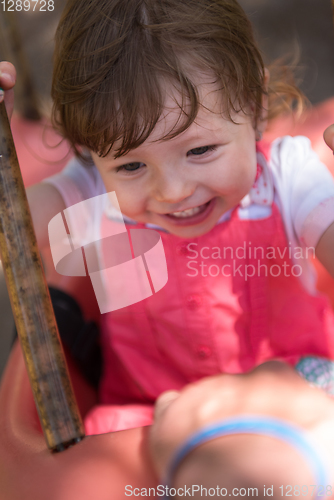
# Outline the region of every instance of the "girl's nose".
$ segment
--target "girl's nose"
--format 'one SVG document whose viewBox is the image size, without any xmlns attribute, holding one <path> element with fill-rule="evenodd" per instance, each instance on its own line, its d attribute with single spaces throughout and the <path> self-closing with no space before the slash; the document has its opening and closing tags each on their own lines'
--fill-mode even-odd
<svg viewBox="0 0 334 500">
<path fill-rule="evenodd" d="M 160 202 L 175 204 L 181 202 L 185 199 L 191 196 L 195 190 L 194 182 L 190 179 L 185 179 L 172 174 L 159 180 L 155 187 L 154 192 L 155 199 Z"/>
</svg>

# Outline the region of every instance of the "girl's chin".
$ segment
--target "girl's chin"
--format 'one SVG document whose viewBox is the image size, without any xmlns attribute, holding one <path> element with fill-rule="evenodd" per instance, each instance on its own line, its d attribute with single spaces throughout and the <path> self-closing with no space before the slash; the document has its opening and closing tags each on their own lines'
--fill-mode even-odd
<svg viewBox="0 0 334 500">
<path fill-rule="evenodd" d="M 215 225 L 214 223 L 210 225 L 206 225 L 206 227 L 201 227 L 201 228 L 193 226 L 186 228 L 166 228 L 167 232 L 175 236 L 186 239 L 198 238 L 208 233 Z"/>
</svg>

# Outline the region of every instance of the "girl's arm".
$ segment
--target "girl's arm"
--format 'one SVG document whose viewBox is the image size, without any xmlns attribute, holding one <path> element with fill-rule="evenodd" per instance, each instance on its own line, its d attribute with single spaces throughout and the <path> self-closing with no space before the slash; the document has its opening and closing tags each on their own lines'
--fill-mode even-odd
<svg viewBox="0 0 334 500">
<path fill-rule="evenodd" d="M 331 275 L 334 279 L 334 224 L 333 222 L 323 234 L 320 239 L 316 247 L 316 255 L 320 262 L 321 262 Z M 326 129 L 324 133 L 324 139 L 326 143 L 330 148 L 330 149 L 334 150 L 334 124 Z"/>
<path fill-rule="evenodd" d="M 40 183 L 26 190 L 31 213 L 36 234 L 38 246 L 42 248 L 49 245 L 48 234 L 48 224 L 54 215 L 66 208 L 64 201 L 56 188 L 51 185 Z M 4 96 L 0 90 L 0 103 L 4 97 L 9 120 L 13 114 L 14 99 L 14 87 L 16 79 L 16 72 L 14 66 L 8 62 L 0 62 L 0 87 L 4 92 Z"/>
<path fill-rule="evenodd" d="M 27 188 L 27 196 L 37 240 L 38 247 L 42 249 L 49 246 L 48 227 L 49 222 L 55 215 L 65 209 L 66 207 L 62 197 L 58 191 L 53 185 L 45 183 L 40 183 Z"/>
</svg>

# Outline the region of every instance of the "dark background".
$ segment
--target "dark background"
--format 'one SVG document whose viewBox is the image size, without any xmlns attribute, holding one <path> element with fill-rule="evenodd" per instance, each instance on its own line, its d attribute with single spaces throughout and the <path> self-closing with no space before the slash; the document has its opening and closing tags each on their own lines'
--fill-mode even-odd
<svg viewBox="0 0 334 500">
<path fill-rule="evenodd" d="M 240 3 L 248 14 L 255 28 L 256 36 L 266 61 L 282 57 L 287 53 L 299 60 L 299 75 L 303 78 L 300 86 L 312 103 L 318 103 L 334 95 L 334 39 L 333 14 L 331 0 L 240 0 Z"/>
</svg>

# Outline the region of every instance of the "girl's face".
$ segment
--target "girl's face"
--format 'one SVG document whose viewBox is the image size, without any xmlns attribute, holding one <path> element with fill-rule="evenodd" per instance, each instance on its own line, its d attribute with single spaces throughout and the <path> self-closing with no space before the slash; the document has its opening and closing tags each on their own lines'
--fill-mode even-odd
<svg viewBox="0 0 334 500">
<path fill-rule="evenodd" d="M 195 121 L 187 130 L 171 140 L 160 140 L 164 135 L 172 129 L 179 117 L 179 107 L 171 96 L 166 99 L 165 111 L 149 138 L 140 146 L 120 158 L 114 159 L 115 150 L 111 150 L 107 156 L 103 158 L 92 152 L 92 157 L 103 179 L 107 192 L 115 191 L 123 214 L 139 222 L 155 224 L 178 236 L 188 238 L 197 237 L 211 230 L 226 211 L 236 206 L 252 187 L 256 174 L 256 160 L 255 133 L 252 116 L 241 112 L 232 114 L 233 122 L 222 115 L 219 93 L 213 84 L 204 83 L 198 86 L 201 106 Z"/>
</svg>

